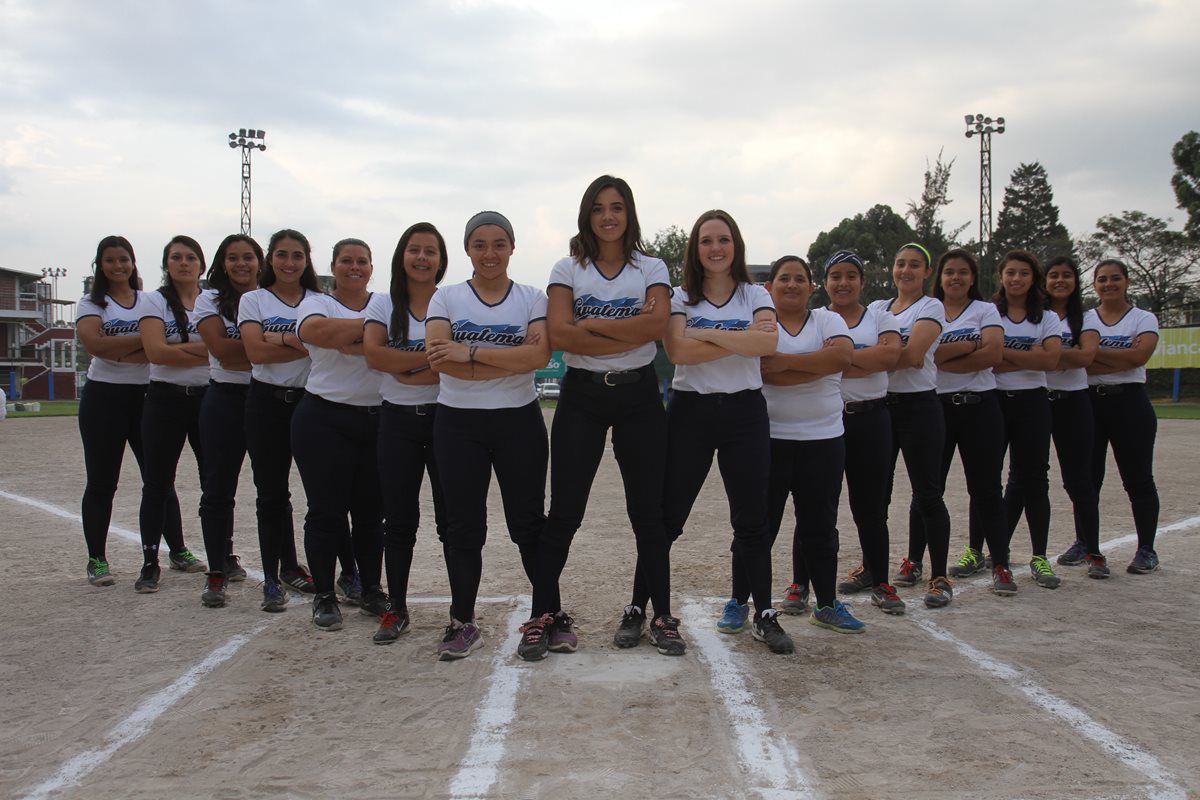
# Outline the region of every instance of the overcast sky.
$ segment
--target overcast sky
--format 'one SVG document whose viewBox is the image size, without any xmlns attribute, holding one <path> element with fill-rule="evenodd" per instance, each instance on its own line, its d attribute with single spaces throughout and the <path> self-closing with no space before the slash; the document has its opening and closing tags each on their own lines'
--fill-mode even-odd
<svg viewBox="0 0 1200 800">
<path fill-rule="evenodd" d="M 375 289 L 386 289 L 391 255 L 402 229 L 420 219 L 436 223 L 449 241 L 451 283 L 468 278 L 468 263 L 460 245 L 465 220 L 481 208 L 508 214 L 517 232 L 512 277 L 541 287 L 573 232 L 581 194 L 592 178 L 607 172 L 626 178 L 633 186 L 645 237 L 672 224 L 686 229 L 709 207 L 726 208 L 740 223 L 754 264 L 807 249 L 818 233 L 881 202 L 900 212 L 921 192 L 924 169 L 941 148 L 954 162 L 948 223 L 978 225 L 978 140 L 964 138 L 966 112 L 1007 117 L 1009 131 L 993 139 L 996 213 L 1012 170 L 1021 162 L 1040 161 L 1048 171 L 1064 223 L 1075 236 L 1090 233 L 1098 216 L 1133 208 L 1183 222 L 1172 191 L 1170 148 L 1187 130 L 1200 129 L 1200 4 L 1186 0 L 1059 2 L 715 1 L 495 2 L 208 2 L 0 0 L 0 266 L 34 272 L 53 266 L 70 270 L 60 294 L 76 297 L 100 236 L 119 232 L 133 241 L 147 286 L 157 285 L 162 246 L 176 232 L 195 236 L 209 252 L 239 225 L 240 155 L 226 146 L 227 133 L 240 127 L 264 129 L 268 150 L 253 155 L 253 234 L 264 246 L 273 230 L 291 226 L 310 236 L 319 271 L 327 271 L 332 242 L 345 236 L 363 237 L 375 250 Z"/>
</svg>

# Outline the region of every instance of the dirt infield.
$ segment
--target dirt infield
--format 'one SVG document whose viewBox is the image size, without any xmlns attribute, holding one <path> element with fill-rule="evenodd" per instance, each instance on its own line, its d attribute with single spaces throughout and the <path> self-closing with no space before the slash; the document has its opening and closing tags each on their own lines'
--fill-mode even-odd
<svg viewBox="0 0 1200 800">
<path fill-rule="evenodd" d="M 372 645 L 373 620 L 350 612 L 341 633 L 317 633 L 299 595 L 285 614 L 265 615 L 258 607 L 252 483 L 244 472 L 235 541 L 252 578 L 233 587 L 225 610 L 201 607 L 202 576 L 169 572 L 154 596 L 133 593 L 141 548 L 114 532 L 108 550 L 118 584 L 101 590 L 84 581 L 85 550 L 77 517 L 83 477 L 75 419 L 51 418 L 0 422 L 0 554 L 15 585 L 0 623 L 4 712 L 0 740 L 0 797 L 136 798 L 683 797 L 972 798 L 1199 798 L 1200 789 L 1200 665 L 1195 645 L 1200 619 L 1194 599 L 1200 576 L 1199 423 L 1160 422 L 1156 470 L 1162 501 L 1159 573 L 1132 577 L 1122 569 L 1133 553 L 1132 519 L 1114 467 L 1102 497 L 1102 537 L 1115 571 L 1110 581 L 1089 581 L 1078 568 L 1063 568 L 1060 589 L 1041 590 L 1021 571 L 1016 598 L 993 597 L 984 578 L 961 581 L 951 607 L 927 612 L 916 589 L 901 591 L 910 613 L 889 618 L 855 597 L 851 608 L 869 625 L 865 636 L 842 636 L 789 617 L 783 622 L 798 644 L 795 656 L 773 656 L 748 636 L 722 636 L 712 628 L 728 586 L 728 513 L 715 471 L 674 554 L 674 596 L 690 648 L 685 658 L 667 659 L 645 645 L 623 652 L 609 643 L 630 583 L 633 547 L 614 461 L 606 458 L 563 579 L 563 600 L 579 621 L 580 651 L 528 665 L 515 658 L 514 628 L 526 613 L 528 587 L 494 501 L 479 612 L 487 646 L 462 663 L 439 663 L 433 650 L 446 617 L 448 586 L 430 526 L 420 532 L 411 590 L 414 629 L 392 647 Z M 128 457 L 112 525 L 136 531 L 139 480 Z M 1052 465 L 1053 553 L 1070 541 L 1070 510 Z M 956 555 L 965 541 L 965 488 L 956 469 L 947 492 Z M 858 546 L 843 498 L 842 569 L 857 564 Z M 195 471 L 186 455 L 179 488 L 185 510 L 198 506 Z M 894 562 L 903 550 L 907 502 L 892 513 Z M 775 554 L 776 592 L 787 582 L 789 555 L 782 541 Z M 1014 536 L 1014 565 L 1029 557 L 1025 527 Z M 199 523 L 185 519 L 189 545 L 200 549 Z M 304 497 L 294 474 L 298 530 Z"/>
</svg>

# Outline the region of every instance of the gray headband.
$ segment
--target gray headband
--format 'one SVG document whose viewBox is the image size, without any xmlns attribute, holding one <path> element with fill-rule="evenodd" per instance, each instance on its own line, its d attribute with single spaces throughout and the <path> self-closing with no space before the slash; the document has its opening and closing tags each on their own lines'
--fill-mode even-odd
<svg viewBox="0 0 1200 800">
<path fill-rule="evenodd" d="M 510 243 L 515 245 L 515 237 L 511 223 L 504 215 L 494 211 L 482 211 L 470 218 L 466 224 L 464 236 L 464 249 L 468 244 L 472 233 L 479 227 L 486 225 L 495 225 L 504 230 L 510 240 Z"/>
</svg>

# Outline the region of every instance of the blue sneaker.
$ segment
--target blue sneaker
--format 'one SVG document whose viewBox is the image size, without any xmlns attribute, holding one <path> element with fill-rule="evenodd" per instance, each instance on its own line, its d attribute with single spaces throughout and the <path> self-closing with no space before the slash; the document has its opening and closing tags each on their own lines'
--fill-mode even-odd
<svg viewBox="0 0 1200 800">
<path fill-rule="evenodd" d="M 1159 560 L 1156 551 L 1151 548 L 1142 546 L 1138 548 L 1132 561 L 1127 568 L 1127 572 L 1131 574 L 1148 574 L 1156 571 L 1159 567 Z"/>
<path fill-rule="evenodd" d="M 855 618 L 841 601 L 836 601 L 832 607 L 815 607 L 809 620 L 812 625 L 847 634 L 862 633 L 865 629 L 865 624 Z"/>
<path fill-rule="evenodd" d="M 748 604 L 739 604 L 736 599 L 730 599 L 725 605 L 721 619 L 717 622 L 717 628 L 721 633 L 736 634 L 745 630 L 749 616 L 750 608 Z"/>
</svg>

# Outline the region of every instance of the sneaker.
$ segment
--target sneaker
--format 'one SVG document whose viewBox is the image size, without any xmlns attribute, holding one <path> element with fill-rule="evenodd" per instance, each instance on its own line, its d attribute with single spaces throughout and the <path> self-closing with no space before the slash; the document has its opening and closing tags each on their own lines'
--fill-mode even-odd
<svg viewBox="0 0 1200 800">
<path fill-rule="evenodd" d="M 1133 574 L 1148 574 L 1159 569 L 1159 560 L 1156 551 L 1148 547 L 1139 547 L 1135 554 L 1135 556 L 1127 568 L 1127 572 Z"/>
<path fill-rule="evenodd" d="M 1030 568 L 1032 576 L 1038 585 L 1044 588 L 1052 589 L 1056 588 L 1060 585 L 1061 580 L 1053 571 L 1049 561 L 1044 555 L 1034 555 L 1030 562 Z"/>
<path fill-rule="evenodd" d="M 203 606 L 210 608 L 218 608 L 226 606 L 226 587 L 227 577 L 221 573 L 209 572 L 207 575 L 206 588 L 201 597 Z"/>
<path fill-rule="evenodd" d="M 280 570 L 279 577 L 280 582 L 304 594 L 316 594 L 315 582 L 305 566 L 299 564 L 293 569 L 284 569 Z"/>
<path fill-rule="evenodd" d="M 437 650 L 439 659 L 445 661 L 468 657 L 470 652 L 482 646 L 484 641 L 478 628 L 474 623 L 460 623 L 456 621 L 452 621 L 445 630 L 442 642 L 438 646 Z"/>
<path fill-rule="evenodd" d="M 342 629 L 343 621 L 338 602 L 334 592 L 326 592 L 314 596 L 312 607 L 312 620 L 318 630 L 327 631 L 336 631 Z"/>
<path fill-rule="evenodd" d="M 554 617 L 549 614 L 544 614 L 539 617 L 530 619 L 519 629 L 522 634 L 521 640 L 518 645 L 517 653 L 524 661 L 535 661 L 543 659 L 548 655 L 549 635 L 548 629 L 554 625 Z"/>
<path fill-rule="evenodd" d="M 760 615 L 756 615 L 751 624 L 751 634 L 753 638 L 767 644 L 772 653 L 779 654 L 789 654 L 794 652 L 794 646 L 792 640 L 782 628 L 778 620 L 779 613 L 774 609 L 768 609 Z"/>
<path fill-rule="evenodd" d="M 168 559 L 170 569 L 190 573 L 203 572 L 207 570 L 207 564 L 199 559 L 189 550 L 185 548 L 177 552 L 170 553 Z"/>
<path fill-rule="evenodd" d="M 887 614 L 900 615 L 905 613 L 906 605 L 898 596 L 894 587 L 885 583 L 881 583 L 872 590 L 871 603 Z"/>
<path fill-rule="evenodd" d="M 837 585 L 837 592 L 844 594 L 854 594 L 873 587 L 874 581 L 870 572 L 866 569 L 865 565 L 860 565 L 849 573 L 845 580 L 841 582 Z"/>
<path fill-rule="evenodd" d="M 1078 565 L 1084 562 L 1086 554 L 1086 544 L 1077 538 L 1067 550 L 1057 557 L 1057 564 L 1065 566 L 1073 566 Z"/>
<path fill-rule="evenodd" d="M 847 634 L 862 633 L 865 629 L 865 624 L 855 618 L 844 604 L 839 601 L 835 601 L 834 605 L 829 607 L 815 607 L 809 619 L 810 624 L 838 632 Z"/>
<path fill-rule="evenodd" d="M 97 558 L 89 558 L 86 568 L 86 573 L 88 581 L 92 586 L 109 586 L 114 584 L 115 580 L 111 573 L 107 562 Z"/>
<path fill-rule="evenodd" d="M 576 652 L 578 644 L 578 638 L 574 628 L 574 620 L 565 612 L 561 610 L 554 615 L 553 622 L 549 632 L 549 640 L 548 649 L 553 652 L 564 653 Z"/>
<path fill-rule="evenodd" d="M 380 619 L 389 611 L 389 599 L 379 585 L 363 590 L 359 604 L 359 613 L 366 616 L 372 616 Z"/>
<path fill-rule="evenodd" d="M 992 571 L 992 592 L 1001 596 L 1012 596 L 1017 594 L 1018 588 L 1010 570 L 1006 567 L 1002 566 L 995 566 Z"/>
<path fill-rule="evenodd" d="M 373 643 L 384 645 L 393 643 L 403 634 L 409 630 L 410 620 L 406 609 L 401 608 L 397 611 L 387 611 L 382 616 L 379 627 L 373 637 Z"/>
<path fill-rule="evenodd" d="M 616 647 L 624 649 L 634 647 L 639 644 L 646 621 L 645 613 L 640 607 L 633 605 L 627 605 L 624 610 L 623 617 L 613 639 L 613 643 Z"/>
<path fill-rule="evenodd" d="M 717 623 L 717 628 L 721 633 L 736 634 L 741 632 L 745 629 L 750 612 L 749 604 L 739 604 L 736 599 L 732 598 L 725 604 L 722 616 Z"/>
<path fill-rule="evenodd" d="M 235 554 L 231 554 L 229 558 L 226 560 L 224 574 L 229 582 L 241 582 L 245 580 L 247 576 L 247 571 L 240 565 L 240 557 Z"/>
<path fill-rule="evenodd" d="M 650 642 L 660 654 L 671 656 L 682 656 L 686 651 L 686 644 L 679 633 L 679 619 L 664 615 L 655 618 L 650 626 L 649 637 Z"/>
<path fill-rule="evenodd" d="M 343 572 L 336 581 L 336 586 L 342 595 L 348 605 L 356 606 L 361 603 L 362 595 L 362 588 L 359 574 L 356 571 L 350 574 Z"/>
<path fill-rule="evenodd" d="M 1087 567 L 1087 574 L 1089 578 L 1100 579 L 1108 578 L 1111 574 L 1108 566 L 1106 557 L 1100 554 L 1087 554 L 1084 560 Z"/>
<path fill-rule="evenodd" d="M 953 584 L 948 578 L 940 576 L 929 581 L 924 598 L 925 605 L 929 608 L 941 608 L 949 605 L 953 596 Z"/>
<path fill-rule="evenodd" d="M 921 579 L 923 575 L 923 565 L 919 562 L 915 563 L 906 558 L 902 560 L 899 571 L 892 582 L 898 586 L 915 586 Z"/>
<path fill-rule="evenodd" d="M 159 589 L 159 581 L 161 577 L 161 570 L 158 564 L 145 564 L 142 568 L 139 576 L 134 586 L 135 592 L 142 593 L 156 593 Z"/>
<path fill-rule="evenodd" d="M 961 578 L 968 577 L 984 569 L 984 558 L 982 552 L 973 548 L 968 546 L 961 557 L 956 564 L 949 569 L 949 575 L 952 577 Z"/>
<path fill-rule="evenodd" d="M 788 589 L 786 596 L 780 604 L 780 609 L 784 614 L 799 615 L 809 612 L 809 604 L 810 590 L 807 585 L 791 584 Z"/>
<path fill-rule="evenodd" d="M 261 604 L 261 610 L 273 613 L 285 611 L 288 603 L 288 596 L 278 581 L 267 575 L 262 585 L 264 598 Z"/>
</svg>

